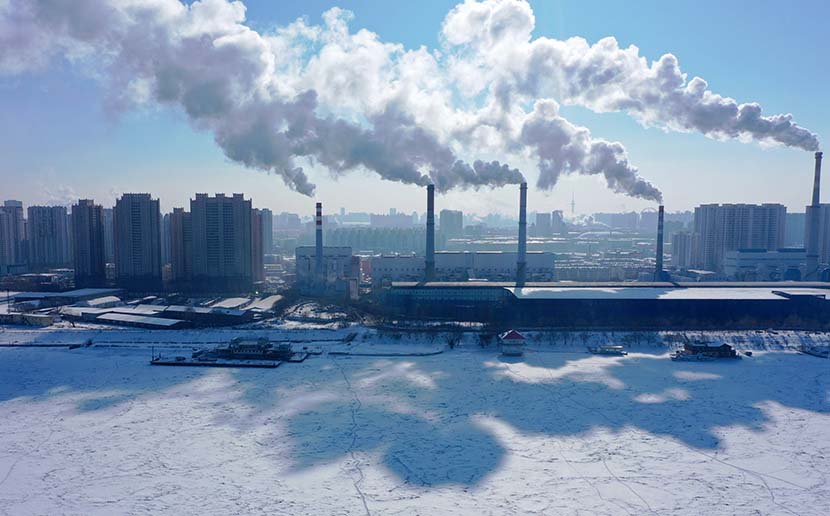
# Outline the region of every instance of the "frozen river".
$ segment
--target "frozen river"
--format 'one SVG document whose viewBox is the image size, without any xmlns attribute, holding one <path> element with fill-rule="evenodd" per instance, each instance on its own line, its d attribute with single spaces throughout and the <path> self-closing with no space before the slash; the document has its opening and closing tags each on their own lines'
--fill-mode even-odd
<svg viewBox="0 0 830 516">
<path fill-rule="evenodd" d="M 830 361 L 786 351 L 765 351 L 739 361 L 716 363 L 673 363 L 664 354 L 634 353 L 625 358 L 598 357 L 576 352 L 528 352 L 521 361 L 504 361 L 493 351 L 470 347 L 430 357 L 383 358 L 322 356 L 271 370 L 151 367 L 147 350 L 0 348 L 0 514 L 312 514 L 771 514 L 826 515 L 830 509 Z"/>
</svg>

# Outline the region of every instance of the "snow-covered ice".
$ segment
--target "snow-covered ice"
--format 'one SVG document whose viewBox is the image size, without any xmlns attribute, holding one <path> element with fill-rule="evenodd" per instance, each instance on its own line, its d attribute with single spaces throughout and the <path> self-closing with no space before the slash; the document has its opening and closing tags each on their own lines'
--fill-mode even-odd
<svg viewBox="0 0 830 516">
<path fill-rule="evenodd" d="M 606 514 L 775 514 L 822 515 L 830 513 L 830 361 L 783 350 L 760 351 L 738 362 L 672 363 L 664 349 L 635 349 L 628 357 L 601 357 L 537 345 L 518 360 L 501 359 L 494 349 L 466 345 L 437 356 L 392 358 L 324 356 L 270 370 L 152 367 L 147 350 L 110 348 L 57 349 L 0 348 L 0 513 L 6 514 Z"/>
</svg>

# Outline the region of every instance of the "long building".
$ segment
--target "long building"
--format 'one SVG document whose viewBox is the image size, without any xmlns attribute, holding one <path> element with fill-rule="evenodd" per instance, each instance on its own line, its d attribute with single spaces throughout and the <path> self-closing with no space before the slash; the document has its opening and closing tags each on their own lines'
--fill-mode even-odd
<svg viewBox="0 0 830 516">
<path fill-rule="evenodd" d="M 193 287 L 198 290 L 208 292 L 249 291 L 253 283 L 252 262 L 252 212 L 251 201 L 244 199 L 243 194 L 234 194 L 230 198 L 221 193 L 212 198 L 205 194 L 197 194 L 195 199 L 191 199 L 191 209 L 193 248 Z"/>
<path fill-rule="evenodd" d="M 516 277 L 518 252 L 493 252 L 481 251 L 477 252 L 441 251 L 435 253 L 435 278 L 441 281 L 463 281 L 471 279 L 479 279 L 493 281 L 508 281 Z M 384 283 L 406 281 L 418 281 L 423 277 L 424 255 L 385 255 L 371 257 L 371 267 L 372 283 L 377 286 Z M 528 252 L 526 256 L 526 275 L 530 281 L 550 281 L 554 279 L 554 254 L 547 252 Z"/>
<path fill-rule="evenodd" d="M 145 193 L 129 193 L 123 195 L 118 199 L 114 210 L 115 262 L 116 280 L 119 286 L 128 290 L 145 291 L 153 291 L 160 290 L 162 286 L 161 263 L 161 225 L 159 203 L 159 199 L 152 199 L 150 195 Z"/>
<path fill-rule="evenodd" d="M 398 317 L 431 318 L 458 321 L 480 321 L 499 327 L 523 326 L 528 327 L 614 329 L 689 329 L 830 328 L 830 283 L 781 282 L 771 283 L 586 283 L 528 283 L 521 289 L 513 283 L 474 282 L 392 283 L 383 293 L 380 306 L 384 312 Z"/>
<path fill-rule="evenodd" d="M 73 240 L 73 261 L 76 287 L 104 287 L 106 282 L 103 213 L 103 207 L 95 204 L 93 200 L 83 199 L 76 204 L 72 206 L 71 220 Z"/>
<path fill-rule="evenodd" d="M 36 270 L 54 267 L 65 267 L 71 263 L 69 239 L 69 228 L 67 222 L 67 209 L 62 206 L 30 206 L 27 210 L 28 215 L 27 230 L 27 237 L 29 249 L 28 258 L 30 269 Z"/>
</svg>

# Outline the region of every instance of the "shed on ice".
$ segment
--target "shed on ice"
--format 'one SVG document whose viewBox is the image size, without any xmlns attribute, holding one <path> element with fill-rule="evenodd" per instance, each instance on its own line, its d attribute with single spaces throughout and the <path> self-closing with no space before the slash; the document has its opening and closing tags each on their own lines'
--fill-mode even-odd
<svg viewBox="0 0 830 516">
<path fill-rule="evenodd" d="M 510 330 L 499 335 L 499 339 L 501 347 L 502 354 L 508 356 L 520 356 L 523 354 L 523 350 L 525 338 L 522 334 L 515 330 Z"/>
</svg>

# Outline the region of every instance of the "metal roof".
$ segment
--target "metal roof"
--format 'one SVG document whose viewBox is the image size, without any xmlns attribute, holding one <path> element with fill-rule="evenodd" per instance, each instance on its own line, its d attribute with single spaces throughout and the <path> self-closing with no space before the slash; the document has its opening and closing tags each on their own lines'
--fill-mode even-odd
<svg viewBox="0 0 830 516">
<path fill-rule="evenodd" d="M 97 317 L 96 321 L 123 323 L 129 323 L 140 324 L 149 326 L 170 327 L 181 324 L 183 321 L 172 319 L 167 319 L 154 317 L 130 315 L 119 313 L 106 313 Z"/>
</svg>

